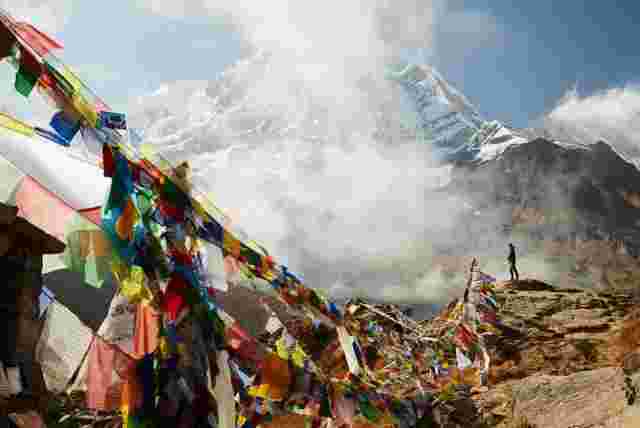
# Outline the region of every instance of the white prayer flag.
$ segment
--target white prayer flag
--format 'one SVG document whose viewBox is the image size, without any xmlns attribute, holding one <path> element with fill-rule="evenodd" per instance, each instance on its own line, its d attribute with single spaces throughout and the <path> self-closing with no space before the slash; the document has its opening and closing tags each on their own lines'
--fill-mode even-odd
<svg viewBox="0 0 640 428">
<path fill-rule="evenodd" d="M 42 333 L 36 349 L 36 360 L 40 363 L 47 389 L 53 392 L 63 392 L 66 388 L 74 373 L 78 368 L 87 352 L 93 337 L 92 331 L 87 327 L 68 309 L 55 300 L 48 308 Z"/>
</svg>

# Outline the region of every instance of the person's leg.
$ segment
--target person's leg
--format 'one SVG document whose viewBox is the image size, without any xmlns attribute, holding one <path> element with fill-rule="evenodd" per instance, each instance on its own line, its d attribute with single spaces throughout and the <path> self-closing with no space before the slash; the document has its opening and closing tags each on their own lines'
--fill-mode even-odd
<svg viewBox="0 0 640 428">
<path fill-rule="evenodd" d="M 514 269 L 513 264 L 510 264 L 510 276 L 512 282 L 514 279 Z"/>
<path fill-rule="evenodd" d="M 513 268 L 515 273 L 516 279 L 517 280 L 519 280 L 519 273 L 515 264 L 514 264 Z"/>
</svg>

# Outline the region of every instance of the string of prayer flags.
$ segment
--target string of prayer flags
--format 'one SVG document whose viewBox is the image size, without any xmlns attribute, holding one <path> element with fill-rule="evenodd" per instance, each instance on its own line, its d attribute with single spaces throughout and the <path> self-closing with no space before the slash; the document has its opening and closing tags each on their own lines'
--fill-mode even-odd
<svg viewBox="0 0 640 428">
<path fill-rule="evenodd" d="M 119 300 L 136 309 L 114 314 L 102 326 L 112 326 L 119 319 L 123 324 L 103 336 L 109 344 L 98 338 L 93 342 L 88 373 L 92 408 L 110 408 L 117 405 L 108 401 L 119 394 L 126 426 L 145 421 L 139 410 L 154 401 L 134 374 L 135 368 L 158 380 L 159 404 L 154 410 L 169 412 L 167 422 L 190 425 L 217 412 L 216 424 L 231 427 L 235 418 L 229 385 L 244 372 L 238 367 L 231 376 L 228 361 L 212 358 L 212 354 L 225 348 L 249 374 L 255 375 L 256 386 L 247 375 L 241 379 L 249 391 L 239 390 L 243 426 L 266 424 L 278 417 L 274 401 L 285 401 L 293 384 L 304 394 L 280 405 L 289 414 L 303 413 L 302 418 L 285 416 L 293 424 L 315 427 L 324 422 L 318 414 L 334 405 L 334 418 L 355 426 L 389 426 L 392 422 L 389 401 L 403 395 L 413 398 L 421 386 L 412 381 L 417 369 L 410 361 L 424 356 L 414 349 L 402 349 L 395 358 L 371 367 L 408 385 L 402 389 L 386 384 L 373 394 L 381 379 L 367 365 L 373 346 L 360 330 L 344 323 L 339 308 L 274 261 L 265 250 L 250 242 L 241 231 L 233 230 L 220 213 L 211 214 L 192 196 L 188 164 L 174 165 L 153 152 L 143 159 L 129 147 L 120 131 L 127 130 L 130 142 L 136 134 L 127 129 L 126 115 L 115 113 L 97 98 L 75 74 L 50 53 L 57 45 L 30 27 L 23 28 L 27 35 L 19 40 L 19 64 L 15 88 L 27 97 L 36 85 L 59 107 L 51 125 L 57 134 L 56 142 L 71 142 L 79 129 L 96 144 L 102 144 L 104 176 L 112 178 L 108 198 L 102 210 L 101 225 L 110 246 L 97 247 L 94 237 L 100 235 L 78 231 L 75 251 L 84 259 L 101 255 L 114 262 L 111 270 L 120 286 Z M 281 299 L 304 315 L 304 328 L 294 329 L 275 344 L 276 353 L 248 335 L 235 320 L 227 321 L 214 299 L 217 291 L 228 287 L 212 285 L 211 268 L 223 283 L 232 282 L 234 273 L 270 284 Z M 453 318 L 458 322 L 449 336 L 443 335 L 436 364 L 445 367 L 457 357 L 461 365 L 468 365 L 465 353 L 483 344 L 475 334 L 477 316 L 467 318 L 462 304 Z M 208 373 L 212 361 L 219 363 L 217 374 L 223 373 L 225 390 L 215 395 L 225 396 L 226 404 L 216 412 L 210 404 Z M 337 396 L 350 409 L 340 412 L 329 397 L 336 388 L 349 393 Z M 218 247 L 213 266 L 198 239 Z M 51 136 L 28 127 L 23 129 L 12 121 L 4 121 L 8 126 L 52 140 Z M 158 301 L 162 317 L 145 311 Z M 114 372 L 126 381 L 118 388 L 114 388 Z M 7 29 L 16 27 L 4 14 L 0 20 Z M 97 280 L 103 275 L 96 269 L 86 272 Z M 400 323 L 403 329 L 414 330 L 414 324 Z M 121 348 L 143 361 L 137 364 Z M 321 363 L 317 365 L 305 354 L 306 350 Z M 164 292 L 157 284 L 168 279 Z M 323 328 L 329 329 L 329 334 L 315 334 Z M 324 341 L 324 352 L 314 344 Z M 391 348 L 403 347 L 391 339 Z M 317 381 L 309 372 L 317 374 L 323 381 Z M 301 383 L 294 377 L 305 376 Z M 152 336 L 160 336 L 154 344 Z"/>
</svg>

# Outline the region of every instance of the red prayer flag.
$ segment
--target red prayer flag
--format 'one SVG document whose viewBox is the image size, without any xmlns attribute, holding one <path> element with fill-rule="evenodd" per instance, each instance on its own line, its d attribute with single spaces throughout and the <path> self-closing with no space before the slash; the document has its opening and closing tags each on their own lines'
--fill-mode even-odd
<svg viewBox="0 0 640 428">
<path fill-rule="evenodd" d="M 258 361 L 257 354 L 257 346 L 254 339 L 250 336 L 241 328 L 237 322 L 227 329 L 225 336 L 228 344 L 241 358 L 256 361 Z"/>
<path fill-rule="evenodd" d="M 187 305 L 183 295 L 188 286 L 182 276 L 177 274 L 173 274 L 167 286 L 164 296 L 163 308 L 165 313 L 167 314 L 170 320 L 176 320 L 181 311 Z"/>
<path fill-rule="evenodd" d="M 101 211 L 102 211 L 101 207 L 98 207 L 94 208 L 82 210 L 79 210 L 78 213 L 91 222 L 96 225 L 99 226 L 101 225 Z"/>
<path fill-rule="evenodd" d="M 140 386 L 137 380 L 135 371 L 136 361 L 113 345 L 107 343 L 98 337 L 94 337 L 88 356 L 89 360 L 87 378 L 87 408 L 104 411 L 113 411 L 118 409 L 124 404 L 130 409 L 139 407 L 142 397 L 140 392 Z"/>
<path fill-rule="evenodd" d="M 462 350 L 467 350 L 475 343 L 477 339 L 474 333 L 467 328 L 464 324 L 459 324 L 454 337 L 454 341 Z"/>
<path fill-rule="evenodd" d="M 102 148 L 102 154 L 103 156 L 102 165 L 104 172 L 104 177 L 113 177 L 115 172 L 115 163 L 112 151 L 109 146 L 105 144 Z"/>
<path fill-rule="evenodd" d="M 13 35 L 7 28 L 4 24 L 0 24 L 0 60 L 6 57 L 10 56 L 12 47 L 16 41 L 15 37 Z"/>
<path fill-rule="evenodd" d="M 75 213 L 75 211 L 60 199 L 37 182 L 31 177 L 27 176 L 22 181 L 16 193 L 16 204 L 19 209 L 19 215 L 28 220 L 35 225 L 64 242 L 65 238 L 66 225 L 72 218 Z"/>
<path fill-rule="evenodd" d="M 14 24 L 14 30 L 23 41 L 34 51 L 41 57 L 45 57 L 51 50 L 62 49 L 62 45 L 30 24 L 22 22 Z"/>
</svg>

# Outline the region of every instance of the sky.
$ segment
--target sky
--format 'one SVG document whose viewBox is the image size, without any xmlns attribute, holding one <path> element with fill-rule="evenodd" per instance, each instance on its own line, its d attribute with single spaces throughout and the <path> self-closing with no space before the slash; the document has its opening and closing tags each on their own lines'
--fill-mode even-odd
<svg viewBox="0 0 640 428">
<path fill-rule="evenodd" d="M 425 37 L 426 52 L 423 56 L 471 100 L 486 118 L 500 120 L 517 127 L 524 127 L 544 113 L 549 112 L 574 87 L 583 95 L 634 83 L 640 71 L 640 58 L 629 35 L 635 32 L 634 22 L 640 19 L 640 6 L 630 2 L 561 2 L 550 0 L 517 3 L 507 0 L 453 0 L 447 1 L 422 2 L 431 10 L 430 36 Z M 66 46 L 61 56 L 71 65 L 112 105 L 125 107 L 132 98 L 156 90 L 164 81 L 212 79 L 216 74 L 235 61 L 247 50 L 242 37 L 226 16 L 206 5 L 206 0 L 187 1 L 177 6 L 156 0 L 112 0 L 108 6 L 74 0 L 3 0 L 0 4 L 16 14 L 53 33 Z M 332 22 L 322 23 L 329 36 Z M 339 15 L 341 9 L 335 8 L 330 14 Z"/>
</svg>

